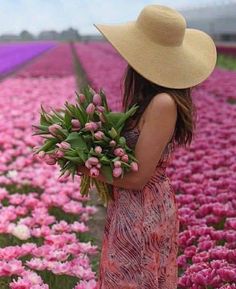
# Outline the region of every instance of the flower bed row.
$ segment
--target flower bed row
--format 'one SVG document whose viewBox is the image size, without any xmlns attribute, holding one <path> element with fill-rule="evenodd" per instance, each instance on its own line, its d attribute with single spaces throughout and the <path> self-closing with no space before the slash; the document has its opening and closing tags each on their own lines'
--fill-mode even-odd
<svg viewBox="0 0 236 289">
<path fill-rule="evenodd" d="M 59 168 L 55 166 L 48 166 L 37 157 L 32 155 L 32 148 L 40 143 L 41 138 L 33 135 L 31 124 L 38 124 L 39 118 L 40 103 L 47 109 L 61 107 L 66 100 L 70 101 L 74 100 L 75 80 L 74 76 L 59 78 L 8 78 L 0 84 L 0 199 L 0 272 L 1 284 L 5 284 L 4 288 L 45 289 L 58 288 L 71 289 L 94 288 L 96 284 L 94 272 L 89 257 L 97 254 L 97 246 L 92 245 L 86 235 L 89 229 L 86 223 L 97 210 L 96 207 L 87 204 L 88 198 L 82 197 L 79 191 L 80 177 L 75 175 L 75 182 L 64 179 L 57 179 L 59 175 Z"/>
<path fill-rule="evenodd" d="M 0 76 L 2 76 L 8 73 L 13 71 L 21 65 L 37 56 L 46 51 L 56 46 L 56 43 L 52 42 L 45 42 L 35 43 L 31 42 L 33 43 L 24 43 L 4 44 L 0 45 Z"/>
<path fill-rule="evenodd" d="M 28 64 L 24 69 L 20 70 L 16 75 L 16 77 L 63 77 L 67 76 L 74 75 L 74 71 L 73 60 L 70 44 L 68 43 L 62 43 L 55 48 L 33 62 Z"/>
<path fill-rule="evenodd" d="M 235 289 L 236 285 L 236 190 L 236 128 L 235 124 L 236 114 L 236 106 L 228 102 L 229 93 L 235 94 L 234 74 L 223 70 L 216 69 L 209 79 L 200 85 L 193 93 L 193 99 L 198 109 L 197 128 L 192 144 L 189 148 L 176 148 L 172 161 L 167 168 L 167 175 L 169 176 L 174 189 L 179 207 L 180 226 L 178 263 L 179 267 L 179 288 L 204 289 L 220 288 Z M 108 47 L 106 43 L 103 50 L 102 44 L 91 43 L 83 44 L 76 44 L 77 53 L 91 83 L 97 87 L 104 87 L 113 108 L 119 110 L 121 102 L 121 96 L 119 88 L 119 82 L 125 66 L 125 61 L 114 53 L 107 52 Z"/>
</svg>

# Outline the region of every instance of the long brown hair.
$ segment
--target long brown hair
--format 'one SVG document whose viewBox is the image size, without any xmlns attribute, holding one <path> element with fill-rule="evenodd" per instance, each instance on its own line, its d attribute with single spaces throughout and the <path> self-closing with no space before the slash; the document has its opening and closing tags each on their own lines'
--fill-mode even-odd
<svg viewBox="0 0 236 289">
<path fill-rule="evenodd" d="M 192 100 L 191 96 L 191 92 L 194 87 L 179 89 L 169 88 L 158 85 L 148 80 L 141 75 L 128 64 L 126 68 L 125 72 L 122 78 L 121 88 L 123 97 L 122 102 L 122 107 L 124 112 L 133 105 L 137 103 L 139 107 L 136 112 L 131 118 L 127 120 L 125 127 L 125 131 L 136 127 L 144 111 L 152 99 L 156 94 L 164 92 L 169 94 L 175 101 L 177 105 L 177 119 L 176 123 L 175 130 L 173 137 L 175 144 L 187 146 L 185 145 L 189 144 L 190 146 L 193 136 L 193 132 L 196 126 L 196 108 Z"/>
</svg>

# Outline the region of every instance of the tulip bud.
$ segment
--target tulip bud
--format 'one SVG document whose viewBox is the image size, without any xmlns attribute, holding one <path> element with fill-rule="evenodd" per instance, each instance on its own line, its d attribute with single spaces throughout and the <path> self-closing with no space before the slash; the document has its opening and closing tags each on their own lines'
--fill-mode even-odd
<svg viewBox="0 0 236 289">
<path fill-rule="evenodd" d="M 122 170 L 121 167 L 117 167 L 113 169 L 113 175 L 114 177 L 118 177 L 122 174 Z"/>
<path fill-rule="evenodd" d="M 61 126 L 57 124 L 52 124 L 54 125 L 50 125 L 48 128 L 49 132 L 53 135 L 57 136 L 58 132 L 58 130 L 62 129 L 62 127 Z"/>
<path fill-rule="evenodd" d="M 45 151 L 41 151 L 38 153 L 38 157 L 41 159 L 44 158 L 45 154 L 46 154 Z"/>
<path fill-rule="evenodd" d="M 109 142 L 109 144 L 111 147 L 115 147 L 116 145 L 116 141 L 112 140 Z"/>
<path fill-rule="evenodd" d="M 94 137 L 98 140 L 102 140 L 104 137 L 104 133 L 101 131 L 97 131 L 94 135 Z"/>
<path fill-rule="evenodd" d="M 100 154 L 102 151 L 102 147 L 100 146 L 96 146 L 94 150 L 97 154 Z"/>
<path fill-rule="evenodd" d="M 93 177 L 97 177 L 99 175 L 99 171 L 96 167 L 92 167 L 89 172 L 90 172 L 90 176 Z"/>
<path fill-rule="evenodd" d="M 125 153 L 123 149 L 121 148 L 117 148 L 114 150 L 114 154 L 117 156 L 118 156 L 122 157 Z"/>
<path fill-rule="evenodd" d="M 92 115 L 94 113 L 95 109 L 95 107 L 93 103 L 91 103 L 87 106 L 86 111 L 86 113 L 90 115 Z"/>
<path fill-rule="evenodd" d="M 86 98 L 84 94 L 80 93 L 78 99 L 80 104 L 84 102 Z"/>
<path fill-rule="evenodd" d="M 127 162 L 128 162 L 129 158 L 127 154 L 124 154 L 121 158 L 122 161 Z"/>
<path fill-rule="evenodd" d="M 71 120 L 72 126 L 72 127 L 76 128 L 80 128 L 81 126 L 80 121 L 77 119 L 73 119 Z"/>
<path fill-rule="evenodd" d="M 115 161 L 114 163 L 114 167 L 121 167 L 121 162 L 119 161 Z"/>
<path fill-rule="evenodd" d="M 104 106 L 99 105 L 96 107 L 97 111 L 101 112 L 101 113 L 105 111 L 105 110 Z"/>
<path fill-rule="evenodd" d="M 96 94 L 93 95 L 93 103 L 96 105 L 101 105 L 102 103 L 101 96 L 100 95 L 96 93 Z"/>
<path fill-rule="evenodd" d="M 47 165 L 52 165 L 56 164 L 56 159 L 51 157 L 50 155 L 46 154 L 44 158 L 45 163 L 49 164 Z"/>
<path fill-rule="evenodd" d="M 131 164 L 131 170 L 136 172 L 137 170 L 138 172 L 138 164 L 135 162 L 131 162 L 130 166 Z"/>
<path fill-rule="evenodd" d="M 94 157 L 90 157 L 88 160 L 88 162 L 92 165 L 96 165 L 98 162 L 99 164 L 99 162 L 98 158 Z"/>
</svg>

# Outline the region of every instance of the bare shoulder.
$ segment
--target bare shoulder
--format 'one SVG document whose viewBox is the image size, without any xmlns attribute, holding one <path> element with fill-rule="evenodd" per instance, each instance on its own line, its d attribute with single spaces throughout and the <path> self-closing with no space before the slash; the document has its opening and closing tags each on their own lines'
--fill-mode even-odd
<svg viewBox="0 0 236 289">
<path fill-rule="evenodd" d="M 154 96 L 151 102 L 151 106 L 155 109 L 160 107 L 163 108 L 171 110 L 175 110 L 177 107 L 176 108 L 176 103 L 172 96 L 170 94 L 166 93 L 162 92 L 164 93 L 160 93 Z"/>
<path fill-rule="evenodd" d="M 172 96 L 167 93 L 160 93 L 156 95 L 155 95 L 151 101 L 148 114 L 150 118 L 151 117 L 159 115 L 170 115 L 175 118 L 177 117 L 177 106 L 175 101 Z"/>
</svg>

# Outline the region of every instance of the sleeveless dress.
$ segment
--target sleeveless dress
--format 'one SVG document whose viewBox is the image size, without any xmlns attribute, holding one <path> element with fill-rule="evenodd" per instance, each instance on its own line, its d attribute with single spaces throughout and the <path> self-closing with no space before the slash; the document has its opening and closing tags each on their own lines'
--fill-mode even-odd
<svg viewBox="0 0 236 289">
<path fill-rule="evenodd" d="M 173 147 L 172 137 L 171 141 L 167 145 L 157 165 L 154 173 L 142 190 L 134 190 L 113 186 L 114 200 L 109 201 L 107 207 L 99 268 L 98 279 L 96 289 L 176 289 L 178 281 L 178 270 L 177 261 L 179 224 L 178 209 L 174 191 L 165 173 L 166 167 L 169 161 Z M 134 148 L 140 132 L 137 127 L 124 133 L 128 145 L 132 148 Z"/>
</svg>

